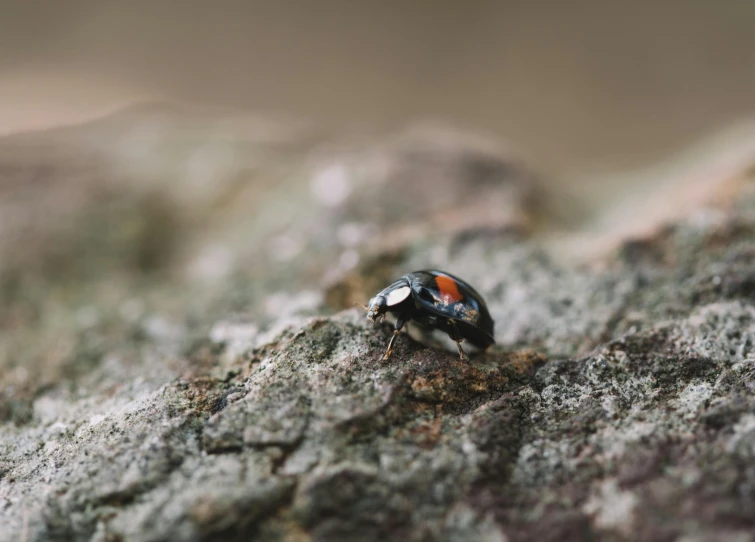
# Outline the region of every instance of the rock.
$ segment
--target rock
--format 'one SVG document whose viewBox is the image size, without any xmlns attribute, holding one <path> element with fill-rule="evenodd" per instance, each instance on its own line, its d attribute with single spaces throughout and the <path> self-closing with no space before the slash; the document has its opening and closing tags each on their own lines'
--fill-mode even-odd
<svg viewBox="0 0 755 542">
<path fill-rule="evenodd" d="M 62 217 L 52 213 L 23 239 L 3 231 L 1 251 L 24 247 L 23 258 L 4 260 L 0 350 L 0 540 L 450 540 L 752 540 L 755 529 L 755 203 L 753 157 L 719 179 L 724 196 L 699 199 L 683 213 L 650 216 L 644 230 L 613 228 L 610 236 L 591 236 L 591 223 L 565 235 L 558 225 L 548 227 L 537 197 L 558 198 L 555 188 L 533 180 L 498 147 L 450 134 L 412 133 L 360 149 L 358 143 L 308 140 L 306 153 L 289 140 L 250 137 L 239 122 L 213 121 L 215 144 L 258 150 L 229 169 L 261 174 L 232 182 L 212 197 L 178 193 L 164 167 L 166 221 L 147 218 L 153 211 L 137 203 L 95 222 L 77 221 L 119 194 L 139 194 L 145 185 L 136 168 L 124 173 L 113 154 L 130 128 L 160 112 L 147 108 L 44 140 L 49 149 L 35 158 L 6 149 L 35 149 L 34 136 L 1 142 L 0 186 L 28 191 L 27 208 L 61 210 L 32 189 L 13 184 L 34 169 L 62 195 L 78 175 L 66 169 L 77 153 L 58 151 L 67 137 L 91 144 L 92 162 L 77 161 L 82 170 L 108 179 L 119 170 L 125 180 L 116 191 L 94 199 L 88 187 Z M 497 346 L 465 363 L 451 352 L 401 336 L 389 362 L 380 359 L 391 333 L 389 325 L 373 327 L 353 305 L 405 270 L 437 266 L 463 275 L 485 295 L 496 323 Z M 159 114 L 158 144 L 192 145 L 175 136 L 190 125 L 200 134 L 208 119 L 180 120 L 172 112 Z M 149 266 L 128 264 L 154 229 L 172 227 Z M 143 234 L 121 237 L 118 227 L 138 222 Z M 72 217 L 75 225 L 51 243 L 57 224 Z M 194 273 L 197 254 L 204 254 L 211 273 Z M 705 194 L 716 196 L 717 179 L 708 178 Z M 54 247 L 56 265 L 42 269 Z M 201 229 L 185 212 L 203 219 Z M 254 201 L 243 221 L 244 203 Z"/>
</svg>

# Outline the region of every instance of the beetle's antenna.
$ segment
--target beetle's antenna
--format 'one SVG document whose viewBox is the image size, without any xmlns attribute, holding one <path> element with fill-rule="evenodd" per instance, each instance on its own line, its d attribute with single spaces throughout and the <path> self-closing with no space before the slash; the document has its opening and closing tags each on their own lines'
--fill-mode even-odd
<svg viewBox="0 0 755 542">
<path fill-rule="evenodd" d="M 366 310 L 369 310 L 369 308 L 365 305 L 359 302 L 355 302 L 354 305 L 355 306 L 359 306 Z"/>
</svg>

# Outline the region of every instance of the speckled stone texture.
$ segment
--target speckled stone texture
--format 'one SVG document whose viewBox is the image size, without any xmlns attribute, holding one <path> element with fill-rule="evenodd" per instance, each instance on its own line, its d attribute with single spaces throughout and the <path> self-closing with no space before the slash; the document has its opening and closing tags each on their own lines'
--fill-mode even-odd
<svg viewBox="0 0 755 542">
<path fill-rule="evenodd" d="M 0 541 L 370 541 L 374 540 L 515 542 L 531 540 L 754 541 L 755 525 L 755 152 L 713 152 L 631 192 L 635 201 L 606 202 L 580 222 L 554 216 L 563 198 L 554 184 L 535 177 L 498 146 L 450 132 L 416 130 L 363 142 L 315 135 L 306 127 L 212 112 L 190 112 L 155 106 L 134 110 L 85 126 L 0 140 L 0 492 Z M 485 296 L 496 325 L 497 346 L 470 361 L 402 335 L 389 361 L 380 361 L 391 327 L 370 325 L 354 302 L 364 302 L 389 280 L 407 271 L 431 266 L 460 274 Z"/>
</svg>

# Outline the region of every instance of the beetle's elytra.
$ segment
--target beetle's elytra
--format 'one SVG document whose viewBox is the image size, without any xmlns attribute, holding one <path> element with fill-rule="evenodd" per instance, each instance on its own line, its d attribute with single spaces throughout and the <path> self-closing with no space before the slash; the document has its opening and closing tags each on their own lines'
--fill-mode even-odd
<svg viewBox="0 0 755 542">
<path fill-rule="evenodd" d="M 424 270 L 406 274 L 378 293 L 371 299 L 367 308 L 367 318 L 374 322 L 383 319 L 388 312 L 394 314 L 397 319 L 392 337 L 389 343 L 383 359 L 388 359 L 397 336 L 407 322 L 414 321 L 423 327 L 440 330 L 448 334 L 451 339 L 456 342 L 461 360 L 466 358 L 460 342 L 465 340 L 476 347 L 484 350 L 494 343 L 494 323 L 490 315 L 486 304 L 480 294 L 464 281 L 448 273 L 435 270 Z"/>
</svg>

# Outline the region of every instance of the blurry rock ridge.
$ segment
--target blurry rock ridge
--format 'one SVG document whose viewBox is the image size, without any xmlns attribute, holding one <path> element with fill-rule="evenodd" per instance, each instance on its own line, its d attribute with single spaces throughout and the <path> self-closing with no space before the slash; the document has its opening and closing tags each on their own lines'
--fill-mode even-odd
<svg viewBox="0 0 755 542">
<path fill-rule="evenodd" d="M 130 109 L 87 125 L 0 138 L 0 541 L 409 540 L 413 541 L 640 540 L 755 540 L 755 132 L 746 130 L 643 175 L 596 209 L 578 209 L 579 202 L 497 142 L 430 125 L 372 137 L 325 134 L 301 123 L 222 111 L 151 104 Z M 462 276 L 484 295 L 496 324 L 496 347 L 466 363 L 448 352 L 402 336 L 390 361 L 380 361 L 391 327 L 371 325 L 357 306 L 399 275 L 421 268 L 440 268 Z"/>
</svg>

